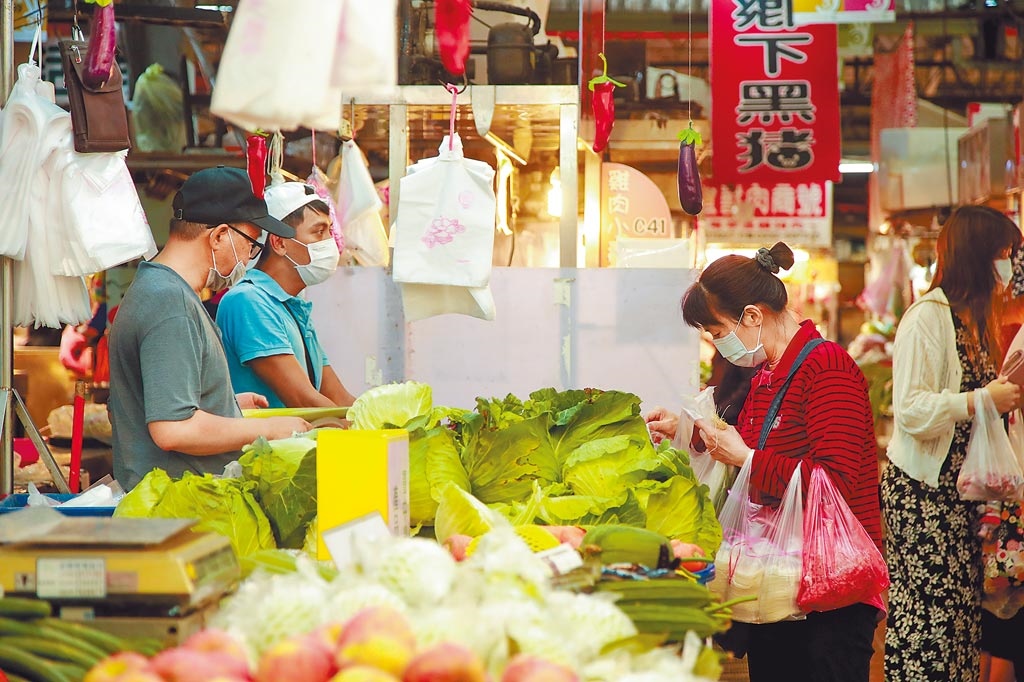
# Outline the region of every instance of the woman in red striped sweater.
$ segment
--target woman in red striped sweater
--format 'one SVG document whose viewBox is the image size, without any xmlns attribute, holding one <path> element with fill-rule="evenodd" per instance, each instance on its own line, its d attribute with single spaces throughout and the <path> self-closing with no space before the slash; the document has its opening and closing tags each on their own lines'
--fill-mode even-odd
<svg viewBox="0 0 1024 682">
<path fill-rule="evenodd" d="M 736 425 L 720 431 L 714 425 L 697 423 L 714 459 L 739 466 L 752 457 L 750 486 L 765 500 L 780 499 L 799 463 L 806 490 L 814 466 L 822 466 L 877 546 L 882 546 L 876 443 L 866 380 L 849 354 L 835 342 L 819 342 L 796 370 L 763 448 L 755 450 L 769 407 L 805 345 L 821 337 L 811 321 L 798 322 L 787 308 L 787 291 L 777 272 L 792 267 L 795 259 L 789 247 L 782 242 L 769 249 L 761 248 L 753 259 L 731 254 L 711 263 L 683 297 L 682 310 L 685 323 L 710 333 L 717 349 L 728 360 L 740 366 L 760 366 Z M 868 682 L 874 627 L 884 615 L 880 594 L 864 602 L 829 611 L 808 613 L 806 620 L 750 625 L 748 651 L 750 682 L 784 679 L 811 682 Z"/>
</svg>

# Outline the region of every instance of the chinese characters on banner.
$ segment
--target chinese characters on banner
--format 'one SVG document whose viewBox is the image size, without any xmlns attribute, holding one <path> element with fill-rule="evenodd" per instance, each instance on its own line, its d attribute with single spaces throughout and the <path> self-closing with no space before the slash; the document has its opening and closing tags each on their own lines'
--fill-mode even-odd
<svg viewBox="0 0 1024 682">
<path fill-rule="evenodd" d="M 715 115 L 712 125 L 714 183 L 724 184 L 818 183 L 839 180 L 840 140 L 838 75 L 835 69 L 837 50 L 837 29 L 834 24 L 796 27 L 791 0 L 711 0 L 711 84 Z"/>
<path fill-rule="evenodd" d="M 895 21 L 895 0 L 793 0 L 793 10 L 794 20 L 797 25 L 828 23 L 886 23 Z"/>
<path fill-rule="evenodd" d="M 623 164 L 605 162 L 602 167 L 601 217 L 602 232 L 606 240 L 613 240 L 619 237 L 641 237 L 662 238 L 674 236 L 670 209 L 664 196 L 656 184 L 639 170 Z"/>
<path fill-rule="evenodd" d="M 730 185 L 703 185 L 704 208 L 700 221 L 709 242 L 740 244 L 769 245 L 780 240 L 806 247 L 831 247 L 832 233 L 832 182 L 798 182 L 794 183 L 781 183 L 765 186 L 757 183 Z"/>
</svg>

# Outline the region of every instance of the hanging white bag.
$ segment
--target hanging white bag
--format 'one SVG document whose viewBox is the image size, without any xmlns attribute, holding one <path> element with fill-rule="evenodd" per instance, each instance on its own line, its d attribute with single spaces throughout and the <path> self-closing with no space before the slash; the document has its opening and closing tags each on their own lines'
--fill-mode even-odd
<svg viewBox="0 0 1024 682">
<path fill-rule="evenodd" d="M 336 130 L 340 121 L 341 90 L 332 84 L 339 50 L 338 43 L 346 0 L 240 0 L 234 12 L 230 30 L 218 69 L 211 102 L 211 112 L 248 130 L 293 130 L 301 126 L 317 129 Z M 377 1 L 358 0 L 361 4 L 376 5 Z"/>
<path fill-rule="evenodd" d="M 407 175 L 401 179 L 395 242 L 393 277 L 396 282 L 471 287 L 488 286 L 492 266 L 495 220 L 494 168 L 483 162 L 464 158 L 461 137 L 456 133 L 445 137 L 439 149 L 439 156 L 421 161 L 408 169 Z"/>
<path fill-rule="evenodd" d="M 382 203 L 365 162 L 361 151 L 353 140 L 342 143 L 341 154 L 341 168 L 337 189 L 337 202 L 341 232 L 344 236 L 346 251 L 359 265 L 386 267 L 390 261 L 388 239 L 381 216 Z"/>
<path fill-rule="evenodd" d="M 1024 492 L 1024 473 L 1002 419 L 987 389 L 974 390 L 975 412 L 966 454 L 957 481 L 957 486 L 961 499 L 977 501 L 1003 500 L 1008 501 L 1019 500 Z"/>
<path fill-rule="evenodd" d="M 344 98 L 373 95 L 384 96 L 392 92 L 397 85 L 398 25 L 397 0 L 342 0 L 343 8 L 337 43 L 337 49 L 330 87 L 339 89 Z"/>
<path fill-rule="evenodd" d="M 690 463 L 696 479 L 709 488 L 709 496 L 716 510 L 720 512 L 727 496 L 728 488 L 736 477 L 738 468 L 716 460 L 706 451 L 702 452 L 696 451 L 691 444 L 695 421 L 702 418 L 711 425 L 720 422 L 714 399 L 715 386 L 708 386 L 696 396 L 684 396 L 681 401 L 682 405 L 675 437 L 673 441 L 673 447 L 690 452 Z"/>
<path fill-rule="evenodd" d="M 50 252 L 51 272 L 56 275 L 82 276 L 105 270 L 142 257 L 150 258 L 158 252 L 147 219 L 125 161 L 126 152 L 78 154 L 68 145 L 52 155 L 49 225 L 63 225 L 64 241 Z"/>
</svg>

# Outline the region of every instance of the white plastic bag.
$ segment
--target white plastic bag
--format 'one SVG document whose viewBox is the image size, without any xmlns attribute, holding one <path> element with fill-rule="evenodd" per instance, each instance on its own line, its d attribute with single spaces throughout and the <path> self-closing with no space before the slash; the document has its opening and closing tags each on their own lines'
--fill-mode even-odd
<svg viewBox="0 0 1024 682">
<path fill-rule="evenodd" d="M 240 0 L 234 12 L 230 30 L 220 63 L 212 96 L 211 112 L 248 130 L 293 130 L 301 126 L 317 129 L 336 130 L 341 119 L 341 91 L 332 85 L 345 0 Z"/>
<path fill-rule="evenodd" d="M 1024 474 L 1001 417 L 988 391 L 984 389 L 974 391 L 975 414 L 966 455 L 957 480 L 957 488 L 962 499 L 978 501 L 999 500 L 1019 500 L 1024 492 Z"/>
<path fill-rule="evenodd" d="M 349 140 L 342 144 L 341 153 L 342 164 L 337 187 L 337 203 L 341 232 L 344 238 L 346 251 L 359 265 L 386 267 L 390 261 L 388 239 L 380 213 L 382 203 L 360 150 L 354 141 Z"/>
<path fill-rule="evenodd" d="M 735 604 L 732 608 L 732 620 L 749 623 L 767 623 L 803 618 L 803 614 L 797 603 L 802 567 L 803 524 L 802 483 L 799 463 L 788 484 L 781 503 L 775 508 L 750 501 L 749 486 L 752 457 L 740 469 L 719 517 L 723 532 L 723 541 L 715 557 L 715 578 L 709 586 L 723 601 L 753 596 L 755 600 Z"/>
<path fill-rule="evenodd" d="M 489 287 L 493 253 L 496 202 L 493 184 L 495 170 L 484 162 L 464 158 L 460 138 L 456 132 L 453 137 L 445 136 L 439 148 L 439 156 L 423 160 L 408 169 L 401 181 L 398 214 L 393 236 L 395 245 L 393 275 L 395 281 L 402 284 L 404 316 L 411 321 L 446 313 L 458 313 L 489 320 L 495 318 L 495 306 Z"/>
<path fill-rule="evenodd" d="M 696 396 L 684 396 L 673 446 L 688 451 L 690 455 L 690 464 L 697 480 L 709 487 L 709 494 L 716 510 L 720 512 L 725 501 L 729 486 L 735 478 L 738 468 L 713 459 L 707 451 L 699 452 L 690 445 L 695 421 L 702 418 L 709 423 L 716 423 L 718 416 L 714 396 L 715 386 L 708 386 Z"/>
</svg>

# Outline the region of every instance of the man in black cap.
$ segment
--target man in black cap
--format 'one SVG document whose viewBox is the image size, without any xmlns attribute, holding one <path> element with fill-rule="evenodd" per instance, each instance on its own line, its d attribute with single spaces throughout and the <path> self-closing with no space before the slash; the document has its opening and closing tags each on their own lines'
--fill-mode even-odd
<svg viewBox="0 0 1024 682">
<path fill-rule="evenodd" d="M 266 406 L 265 398 L 251 394 L 234 395 L 218 330 L 203 306 L 199 294 L 205 287 L 215 291 L 231 286 L 244 275 L 247 262 L 259 254 L 262 245 L 257 240 L 262 230 L 287 238 L 295 237 L 295 229 L 269 216 L 265 201 L 254 195 L 247 174 L 240 169 L 220 167 L 202 170 L 189 177 L 175 197 L 167 244 L 152 261 L 141 263 L 133 282 L 123 298 L 111 329 L 109 345 L 111 394 L 109 404 L 113 435 L 114 476 L 128 490 L 154 468 L 163 468 L 174 478 L 186 471 L 220 473 L 225 465 L 237 457 L 241 448 L 258 437 L 283 438 L 310 428 L 305 420 L 288 417 L 243 420 L 239 407 Z"/>
</svg>

